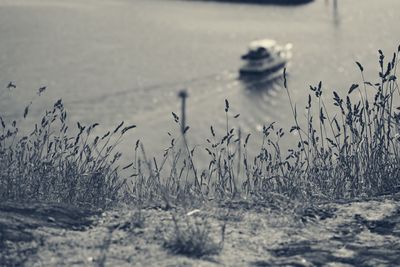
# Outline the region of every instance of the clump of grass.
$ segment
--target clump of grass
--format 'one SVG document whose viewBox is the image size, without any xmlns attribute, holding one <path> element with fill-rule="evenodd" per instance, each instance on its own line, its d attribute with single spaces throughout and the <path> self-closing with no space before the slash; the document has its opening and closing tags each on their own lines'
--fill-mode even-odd
<svg viewBox="0 0 400 267">
<path fill-rule="evenodd" d="M 145 224 L 145 218 L 144 216 L 141 208 L 137 209 L 139 210 L 136 210 L 131 218 L 130 225 L 133 228 L 144 228 Z"/>
<path fill-rule="evenodd" d="M 27 201 L 44 201 L 68 203 L 75 205 L 87 205 L 99 207 L 104 207 L 118 198 L 121 189 L 125 182 L 118 173 L 119 168 L 116 163 L 122 154 L 118 152 L 114 152 L 115 148 L 123 134 L 134 126 L 123 127 L 123 122 L 114 130 L 103 135 L 92 137 L 93 130 L 97 127 L 97 123 L 86 127 L 77 122 L 77 134 L 70 134 L 67 122 L 67 113 L 64 109 L 63 103 L 60 99 L 54 105 L 53 109 L 45 113 L 38 125 L 37 123 L 31 133 L 26 135 L 20 135 L 16 120 L 8 124 L 0 116 L 0 200 Z M 24 113 L 24 119 L 28 114 L 28 106 Z"/>
<path fill-rule="evenodd" d="M 400 93 L 396 73 L 400 48 L 387 63 L 384 62 L 385 56 L 379 49 L 379 77 L 377 82 L 365 81 L 363 67 L 359 62 L 355 62 L 361 71 L 362 84 L 352 84 L 346 96 L 342 97 L 337 92 L 333 90 L 333 104 L 338 110 L 337 115 L 329 113 L 325 102 L 322 97 L 324 90 L 321 82 L 316 86 L 309 86 L 312 92 L 308 97 L 307 114 L 307 127 L 300 127 L 296 110 L 290 99 L 290 93 L 287 87 L 285 78 L 285 85 L 292 108 L 295 124 L 292 129 L 299 133 L 299 150 L 292 150 L 290 157 L 304 166 L 297 172 L 308 195 L 320 195 L 330 198 L 367 196 L 398 192 L 400 188 L 400 164 L 399 113 L 400 107 L 396 107 L 395 102 L 399 100 Z M 312 94 L 317 101 L 312 101 Z"/>
<path fill-rule="evenodd" d="M 168 249 L 175 254 L 179 254 L 191 257 L 198 258 L 205 256 L 219 254 L 223 247 L 225 231 L 226 224 L 224 224 L 221 229 L 221 238 L 220 242 L 214 241 L 212 228 L 209 222 L 204 218 L 200 218 L 188 216 L 182 219 L 177 219 L 176 215 L 172 215 L 174 225 L 174 229 L 169 237 L 165 238 L 164 247 Z"/>
</svg>

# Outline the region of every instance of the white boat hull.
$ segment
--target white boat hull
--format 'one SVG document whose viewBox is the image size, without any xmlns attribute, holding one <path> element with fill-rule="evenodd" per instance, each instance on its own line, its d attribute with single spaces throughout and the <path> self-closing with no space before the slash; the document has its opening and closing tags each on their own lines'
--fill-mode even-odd
<svg viewBox="0 0 400 267">
<path fill-rule="evenodd" d="M 239 72 L 241 77 L 246 76 L 265 76 L 274 75 L 275 77 L 277 72 L 281 73 L 282 68 L 285 68 L 292 55 L 291 50 L 291 44 L 288 44 L 284 47 L 279 47 L 279 55 L 273 61 L 266 59 L 255 59 L 247 60 L 245 64 L 240 68 Z"/>
</svg>

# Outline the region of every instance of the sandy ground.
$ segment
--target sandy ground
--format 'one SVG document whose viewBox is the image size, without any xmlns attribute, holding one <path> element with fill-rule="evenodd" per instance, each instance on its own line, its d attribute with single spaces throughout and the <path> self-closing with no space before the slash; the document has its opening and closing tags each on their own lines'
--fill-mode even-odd
<svg viewBox="0 0 400 267">
<path fill-rule="evenodd" d="M 198 209 L 186 210 L 182 208 L 167 210 L 159 208 L 143 208 L 140 214 L 134 206 L 124 206 L 103 212 L 81 211 L 77 214 L 73 209 L 38 205 L 30 209 L 23 208 L 13 209 L 10 205 L 0 204 L 0 266 L 254 266 L 258 267 L 267 266 L 397 266 L 400 262 L 400 196 L 392 196 L 365 200 L 301 205 L 290 204 L 280 205 L 253 203 L 243 201 L 217 205 L 202 204 Z M 164 246 L 174 235 L 173 215 L 180 224 L 200 222 L 209 226 L 211 239 L 216 243 L 220 243 L 222 236 L 222 229 L 225 224 L 225 231 L 223 247 L 219 254 L 196 258 L 180 255 Z"/>
</svg>

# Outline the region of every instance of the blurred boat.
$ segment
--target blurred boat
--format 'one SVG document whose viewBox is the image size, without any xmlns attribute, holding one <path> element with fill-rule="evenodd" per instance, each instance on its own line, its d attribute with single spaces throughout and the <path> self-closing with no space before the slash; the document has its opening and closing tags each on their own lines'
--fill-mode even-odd
<svg viewBox="0 0 400 267">
<path fill-rule="evenodd" d="M 283 70 L 292 56 L 291 50 L 293 45 L 289 43 L 283 46 L 278 45 L 275 40 L 265 39 L 251 42 L 249 46 L 246 54 L 242 55 L 242 60 L 245 62 L 239 71 L 241 79 L 261 79 L 264 81 L 271 81 L 282 76 Z"/>
</svg>

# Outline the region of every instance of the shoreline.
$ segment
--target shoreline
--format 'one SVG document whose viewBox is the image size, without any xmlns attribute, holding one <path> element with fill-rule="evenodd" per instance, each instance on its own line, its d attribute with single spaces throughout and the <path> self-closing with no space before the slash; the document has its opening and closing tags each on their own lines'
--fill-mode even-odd
<svg viewBox="0 0 400 267">
<path fill-rule="evenodd" d="M 311 3 L 312 2 L 314 2 L 314 0 L 249 0 L 245 1 L 241 0 L 185 0 L 188 1 L 193 1 L 212 2 L 217 2 L 234 3 L 249 4 L 272 5 L 293 6 Z"/>
</svg>

